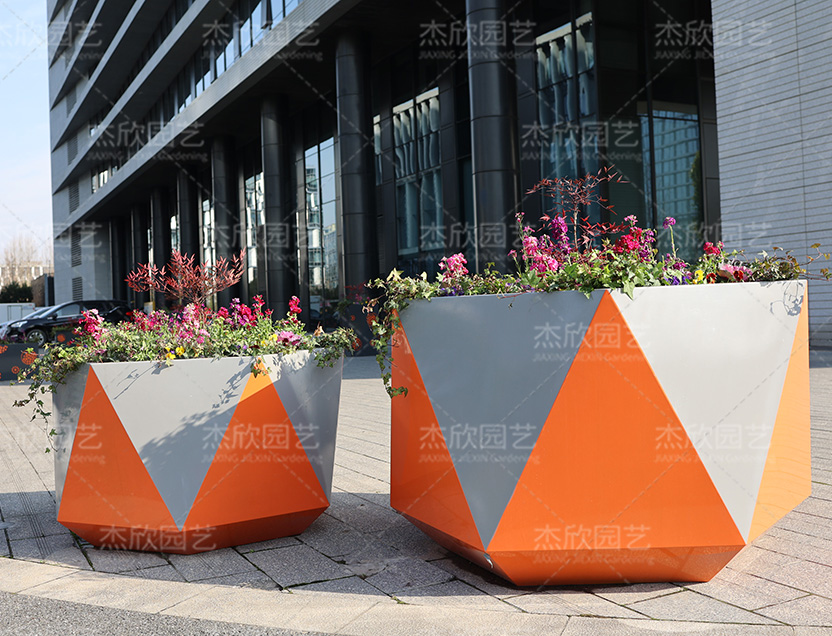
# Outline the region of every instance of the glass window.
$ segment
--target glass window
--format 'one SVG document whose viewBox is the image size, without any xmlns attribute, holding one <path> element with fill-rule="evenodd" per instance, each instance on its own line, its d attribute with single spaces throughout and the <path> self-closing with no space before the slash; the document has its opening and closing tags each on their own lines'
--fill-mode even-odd
<svg viewBox="0 0 832 636">
<path fill-rule="evenodd" d="M 263 0 L 257 3 L 251 12 L 252 20 L 252 41 L 254 45 L 264 36 L 268 26 L 271 22 L 270 16 L 268 15 L 270 6 L 267 0 Z"/>
<path fill-rule="evenodd" d="M 246 15 L 245 19 L 242 23 L 240 29 L 241 54 L 245 54 L 252 46 L 252 22 L 251 15 L 248 13 L 242 14 L 243 8 L 241 8 L 241 16 Z M 248 3 L 244 1 L 243 6 L 247 5 Z"/>
<path fill-rule="evenodd" d="M 284 16 L 284 6 L 283 0 L 270 0 L 271 4 L 271 16 L 274 24 L 282 20 Z"/>
<path fill-rule="evenodd" d="M 246 244 L 248 297 L 252 298 L 256 295 L 265 293 L 265 289 L 261 288 L 260 280 L 262 273 L 258 269 L 261 265 L 258 259 L 259 255 L 258 248 L 265 240 L 265 219 L 263 189 L 263 174 L 260 172 L 255 175 L 248 177 L 245 181 Z"/>
<path fill-rule="evenodd" d="M 524 131 L 524 147 L 531 150 L 539 149 L 540 178 L 575 178 L 598 170 L 600 153 L 604 151 L 600 144 L 604 139 L 604 125 L 598 123 L 595 63 L 593 15 L 587 12 L 571 20 L 567 10 L 562 17 L 564 24 L 537 37 L 537 71 L 538 121 L 534 128 Z M 592 221 L 600 220 L 601 212 L 598 208 L 587 210 L 587 214 Z"/>
<path fill-rule="evenodd" d="M 395 147 L 395 165 L 399 267 L 409 274 L 418 274 L 424 271 L 435 275 L 438 262 L 444 254 L 445 227 L 442 204 L 441 162 L 439 134 L 440 121 L 438 89 L 432 89 L 393 108 L 393 127 Z"/>
<path fill-rule="evenodd" d="M 334 139 L 330 138 L 320 144 L 307 149 L 305 154 L 307 233 L 307 252 L 309 272 L 310 300 L 310 309 L 313 313 L 313 319 L 327 322 L 331 317 L 339 297 L 339 254 L 337 232 L 337 211 L 338 207 L 335 183 L 336 169 Z"/>
<path fill-rule="evenodd" d="M 181 246 L 179 226 L 179 220 L 177 214 L 172 214 L 170 221 L 171 251 L 181 251 Z"/>
<path fill-rule="evenodd" d="M 200 221 L 201 237 L 201 261 L 211 266 L 215 264 L 216 260 L 216 244 L 214 214 L 214 210 L 209 194 L 204 191 L 201 206 L 202 212 Z M 212 308 L 216 308 L 216 297 L 214 296 L 208 300 L 208 306 Z"/>
<path fill-rule="evenodd" d="M 80 315 L 81 313 L 81 308 L 79 304 L 75 303 L 59 308 L 56 312 L 55 315 L 62 317 Z"/>
</svg>

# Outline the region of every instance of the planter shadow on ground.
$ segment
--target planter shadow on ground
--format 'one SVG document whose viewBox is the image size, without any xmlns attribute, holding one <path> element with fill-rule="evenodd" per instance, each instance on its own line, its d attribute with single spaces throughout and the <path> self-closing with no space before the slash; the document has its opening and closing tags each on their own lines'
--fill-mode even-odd
<svg viewBox="0 0 832 636">
<path fill-rule="evenodd" d="M 379 380 L 381 376 L 380 368 L 375 364 L 367 364 L 367 357 L 350 357 L 348 356 L 344 358 L 343 373 L 343 380 L 350 380 L 354 379 L 363 380 Z"/>
</svg>

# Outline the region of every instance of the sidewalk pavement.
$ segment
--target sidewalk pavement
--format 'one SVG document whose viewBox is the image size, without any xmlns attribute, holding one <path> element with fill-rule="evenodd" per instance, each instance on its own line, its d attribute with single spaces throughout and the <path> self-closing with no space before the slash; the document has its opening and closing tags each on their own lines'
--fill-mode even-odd
<svg viewBox="0 0 832 636">
<path fill-rule="evenodd" d="M 425 634 L 545 634 L 578 635 L 682 633 L 766 636 L 832 634 L 832 350 L 812 353 L 813 496 L 744 550 L 711 582 L 558 587 L 540 589 L 518 588 L 445 551 L 389 507 L 389 403 L 372 358 L 351 358 L 345 362 L 332 505 L 303 535 L 190 556 L 99 550 L 79 540 L 55 521 L 53 457 L 43 452 L 48 440 L 43 425 L 29 421 L 28 412 L 8 406 L 25 391 L 23 387 L 0 386 L 0 556 L 0 606 L 8 609 L 0 629 L 12 627 L 11 633 L 45 633 L 32 616 L 35 608 L 54 603 L 53 613 L 59 616 L 74 603 L 98 607 L 89 614 L 106 625 L 109 616 L 113 633 L 128 633 L 125 615 L 157 621 L 154 625 L 203 625 L 195 621 L 229 622 L 228 633 Z M 25 616 L 31 624 L 13 624 Z"/>
</svg>

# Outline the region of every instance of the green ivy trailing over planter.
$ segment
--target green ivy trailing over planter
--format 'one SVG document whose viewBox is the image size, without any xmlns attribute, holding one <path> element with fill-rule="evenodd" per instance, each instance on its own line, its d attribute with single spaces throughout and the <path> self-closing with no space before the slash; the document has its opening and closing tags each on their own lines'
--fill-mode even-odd
<svg viewBox="0 0 832 636">
<path fill-rule="evenodd" d="M 812 277 L 807 270 L 809 264 L 820 258 L 828 260 L 830 255 L 818 252 L 802 264 L 790 253 L 775 247 L 772 254 L 764 252 L 751 260 L 737 250 L 726 255 L 722 243 L 705 243 L 702 256 L 690 264 L 677 256 L 673 231 L 676 220 L 668 216 L 662 225 L 671 238 L 671 253 L 660 256 L 656 247 L 656 230 L 638 227 L 636 216 L 627 216 L 622 223 L 592 223 L 580 218 L 580 212 L 593 204 L 612 213 L 612 207 L 596 192 L 601 183 L 610 181 L 622 182 L 618 174 L 604 168 L 596 174 L 577 179 L 542 180 L 531 192 L 541 192 L 555 201 L 550 214 L 542 217 L 536 229 L 526 224 L 522 214 L 517 215 L 519 247 L 508 254 L 516 263 L 516 274 L 501 274 L 490 265 L 483 273 L 469 273 L 463 253 L 443 258 L 439 265 L 441 271 L 436 281 L 429 281 L 425 273 L 418 277 L 405 277 L 395 269 L 387 278 L 370 282 L 367 286 L 379 295 L 367 302 L 367 311 L 375 314 L 373 345 L 379 353 L 377 358 L 388 393 L 392 396 L 406 393 L 406 389 L 392 386 L 392 372 L 388 346 L 400 326 L 399 315 L 412 300 L 451 296 L 491 294 L 509 295 L 533 292 L 576 290 L 588 295 L 596 289 L 618 289 L 632 297 L 636 287 L 762 282 Z M 829 269 L 824 267 L 815 277 L 830 280 Z"/>
</svg>

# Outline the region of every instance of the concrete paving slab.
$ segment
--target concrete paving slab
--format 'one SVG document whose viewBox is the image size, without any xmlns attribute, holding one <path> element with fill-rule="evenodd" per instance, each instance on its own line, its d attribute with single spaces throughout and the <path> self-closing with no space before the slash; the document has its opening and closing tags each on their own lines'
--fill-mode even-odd
<svg viewBox="0 0 832 636">
<path fill-rule="evenodd" d="M 535 590 L 518 587 L 475 565 L 452 554 L 449 558 L 432 561 L 430 563 L 444 570 L 456 578 L 496 598 L 514 597 L 533 592 Z"/>
<path fill-rule="evenodd" d="M 573 590 L 552 590 L 540 593 L 506 598 L 505 601 L 528 613 L 567 615 L 571 616 L 586 615 L 601 617 L 614 617 L 640 619 L 646 618 L 643 614 L 595 595 Z"/>
<path fill-rule="evenodd" d="M 772 528 L 764 535 L 759 537 L 754 543 L 756 547 L 814 562 L 822 564 L 832 563 L 832 540 L 822 538 L 799 535 L 786 529 Z"/>
<path fill-rule="evenodd" d="M 430 561 L 449 557 L 450 553 L 401 516 L 397 515 L 398 521 L 382 532 L 377 535 L 378 540 L 395 547 L 411 557 L 424 561 Z"/>
<path fill-rule="evenodd" d="M 198 581 L 237 574 L 254 572 L 255 568 L 249 561 L 232 548 L 226 548 L 213 551 L 190 555 L 179 555 L 171 554 L 168 558 L 172 566 L 188 581 Z"/>
<path fill-rule="evenodd" d="M 240 554 L 245 554 L 249 552 L 272 549 L 297 545 L 301 542 L 295 537 L 281 537 L 260 542 L 242 545 L 235 548 Z"/>
<path fill-rule="evenodd" d="M 130 576 L 153 580 L 161 580 L 168 581 L 185 582 L 184 577 L 169 564 L 166 563 L 165 565 L 135 570 L 128 571 L 123 574 Z"/>
<path fill-rule="evenodd" d="M 765 617 L 709 597 L 685 589 L 680 594 L 660 597 L 631 604 L 629 607 L 651 618 L 673 620 L 749 624 L 770 624 L 775 622 Z"/>
<path fill-rule="evenodd" d="M 75 572 L 69 576 L 43 583 L 26 591 L 28 595 L 120 609 L 157 613 L 198 594 L 205 589 L 197 585 L 188 585 L 180 583 L 127 577 L 121 575 L 92 572 Z"/>
<path fill-rule="evenodd" d="M 97 571 L 112 573 L 119 573 L 167 565 L 169 564 L 163 557 L 156 553 L 122 550 L 105 550 L 93 548 L 86 550 L 86 555 L 92 563 L 93 568 Z"/>
<path fill-rule="evenodd" d="M 357 594 L 366 595 L 374 598 L 379 602 L 387 602 L 392 604 L 396 604 L 396 600 L 385 594 L 376 588 L 369 584 L 362 578 L 356 576 L 299 586 L 291 588 L 291 593 L 295 594 L 314 593 Z"/>
<path fill-rule="evenodd" d="M 252 572 L 237 574 L 203 580 L 199 583 L 245 588 L 265 590 L 279 590 L 280 586 L 272 579 L 258 570 Z"/>
<path fill-rule="evenodd" d="M 51 494 L 43 490 L 31 491 L 4 492 L 0 493 L 0 514 L 6 519 L 28 515 L 46 514 L 57 515 L 55 500 Z M 43 484 L 36 478 L 36 483 L 31 485 L 42 488 Z"/>
<path fill-rule="evenodd" d="M 362 549 L 367 543 L 370 538 L 339 520 L 327 514 L 323 514 L 303 533 L 301 541 L 327 557 L 335 558 L 345 556 Z"/>
<path fill-rule="evenodd" d="M 797 633 L 790 626 L 742 625 L 726 625 L 679 621 L 664 621 L 660 620 L 644 621 L 609 619 L 596 619 L 585 617 L 570 617 L 565 629 L 559 636 L 653 636 L 669 634 L 704 636 L 793 636 Z"/>
<path fill-rule="evenodd" d="M 217 587 L 206 589 L 201 585 L 201 592 L 164 610 L 161 614 L 254 625 L 272 626 L 279 622 L 281 628 L 289 630 L 317 631 L 327 633 L 345 633 L 345 628 L 377 605 L 378 601 L 371 596 L 321 593 L 311 594 L 290 594 L 271 591 Z"/>
<path fill-rule="evenodd" d="M 832 626 L 832 600 L 814 595 L 807 595 L 796 599 L 759 609 L 758 613 L 780 621 L 789 625 Z"/>
<path fill-rule="evenodd" d="M 560 635 L 570 619 L 564 616 L 551 615 L 547 616 L 487 611 L 474 611 L 449 607 L 429 607 L 410 605 L 400 605 L 392 607 L 387 605 L 377 605 L 343 627 L 339 633 L 348 636 L 365 636 L 373 634 L 383 634 L 387 636 L 469 636 L 523 636 Z"/>
<path fill-rule="evenodd" d="M 0 591 L 11 593 L 19 593 L 47 582 L 69 576 L 75 573 L 75 569 L 57 567 L 48 565 L 43 565 L 3 558 L 0 562 Z"/>
<path fill-rule="evenodd" d="M 389 507 L 389 502 L 385 501 L 382 505 L 377 505 L 350 493 L 337 491 L 333 493 L 332 503 L 326 514 L 340 520 L 356 530 L 366 533 L 379 533 L 385 531 L 391 524 L 398 523 L 398 514 Z"/>
<path fill-rule="evenodd" d="M 792 600 L 804 595 L 802 591 L 738 571 L 726 568 L 709 582 L 684 584 L 687 588 L 694 591 L 748 610 L 754 610 L 764 607 Z"/>
<path fill-rule="evenodd" d="M 70 531 L 58 522 L 54 510 L 52 512 L 17 516 L 4 516 L 4 522 L 9 526 L 7 530 L 9 538 L 13 540 L 65 534 L 70 536 Z"/>
<path fill-rule="evenodd" d="M 89 564 L 84 554 L 78 547 L 72 535 L 56 535 L 52 536 L 18 540 L 10 542 L 12 556 L 17 559 L 47 563 L 79 569 L 91 569 Z"/>
<path fill-rule="evenodd" d="M 676 593 L 682 591 L 680 587 L 671 583 L 638 583 L 640 584 L 622 585 L 592 586 L 587 589 L 594 594 L 620 605 L 626 605 L 640 601 Z"/>
<path fill-rule="evenodd" d="M 418 605 L 434 607 L 451 607 L 476 611 L 488 611 L 516 613 L 520 611 L 517 607 L 481 591 L 470 585 L 458 580 L 448 582 L 397 593 L 396 598 L 402 602 L 411 605 Z"/>
<path fill-rule="evenodd" d="M 306 545 L 298 545 L 278 549 L 254 552 L 246 555 L 247 559 L 263 572 L 283 587 L 316 582 L 351 576 L 353 574 L 343 566 L 329 559 Z"/>
<path fill-rule="evenodd" d="M 386 593 L 394 595 L 417 588 L 433 585 L 451 580 L 453 577 L 447 572 L 427 562 L 413 558 L 405 557 L 390 560 L 384 563 L 381 571 L 366 578 L 367 582 Z"/>
</svg>

